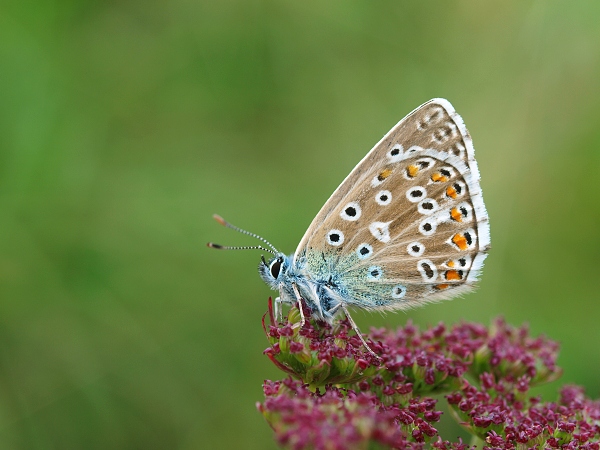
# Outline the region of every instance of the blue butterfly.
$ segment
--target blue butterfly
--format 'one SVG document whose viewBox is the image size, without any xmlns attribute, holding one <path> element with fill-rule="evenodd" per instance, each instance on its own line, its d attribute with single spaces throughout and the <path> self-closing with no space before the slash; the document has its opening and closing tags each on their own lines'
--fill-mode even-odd
<svg viewBox="0 0 600 450">
<path fill-rule="evenodd" d="M 259 236 L 236 227 L 215 216 L 222 225 L 263 240 L 267 247 L 225 247 L 210 243 L 210 247 L 223 249 L 242 248 L 257 248 L 273 253 L 272 259 L 259 263 L 259 274 L 268 285 L 280 293 L 275 303 L 298 304 L 303 314 L 301 298 L 314 317 L 331 323 L 340 311 L 344 313 L 367 349 L 372 353 L 350 315 L 348 307 L 377 311 L 402 310 L 454 297 L 472 289 L 479 276 L 490 245 L 489 218 L 485 207 L 479 182 L 480 178 L 471 138 L 461 118 L 446 99 L 433 99 L 417 108 L 391 129 L 357 165 L 327 201 L 312 222 L 294 253 L 287 256 Z"/>
</svg>

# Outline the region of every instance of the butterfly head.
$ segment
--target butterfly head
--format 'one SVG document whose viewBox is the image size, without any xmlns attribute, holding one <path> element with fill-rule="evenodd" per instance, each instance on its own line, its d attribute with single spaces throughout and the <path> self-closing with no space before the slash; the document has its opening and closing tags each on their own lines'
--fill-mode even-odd
<svg viewBox="0 0 600 450">
<path fill-rule="evenodd" d="M 249 249 L 262 250 L 271 253 L 273 256 L 267 262 L 262 255 L 258 269 L 261 277 L 265 283 L 275 290 L 278 290 L 291 264 L 291 258 L 280 252 L 271 244 L 267 240 L 256 234 L 246 231 L 227 222 L 218 215 L 213 215 L 214 219 L 223 226 L 258 239 L 268 246 L 266 247 L 261 245 L 247 246 L 224 246 L 210 242 L 207 245 L 212 248 L 224 250 L 236 250 Z"/>
<path fill-rule="evenodd" d="M 267 261 L 263 256 L 258 268 L 260 276 L 265 282 L 268 285 L 275 290 L 277 290 L 290 266 L 290 258 L 282 253 L 274 254 L 276 255 Z"/>
</svg>

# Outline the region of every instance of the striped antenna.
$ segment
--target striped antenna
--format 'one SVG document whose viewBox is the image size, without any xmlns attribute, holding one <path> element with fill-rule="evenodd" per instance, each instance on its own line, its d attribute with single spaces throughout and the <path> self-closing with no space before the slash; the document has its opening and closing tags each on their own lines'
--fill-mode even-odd
<svg viewBox="0 0 600 450">
<path fill-rule="evenodd" d="M 208 247 L 217 249 L 222 250 L 237 250 L 256 249 L 266 251 L 275 254 L 272 250 L 259 245 L 257 246 L 224 246 L 210 242 L 206 244 Z"/>
<path fill-rule="evenodd" d="M 269 249 L 259 245 L 257 246 L 224 246 L 210 242 L 206 245 L 211 248 L 226 250 L 235 250 L 256 249 L 263 250 L 275 254 L 279 253 L 277 250 L 272 244 L 262 237 L 254 233 L 245 230 L 233 225 L 226 221 L 220 216 L 214 213 L 213 217 L 218 223 L 226 227 L 234 230 L 243 234 L 245 234 L 258 239 L 271 248 Z"/>
</svg>

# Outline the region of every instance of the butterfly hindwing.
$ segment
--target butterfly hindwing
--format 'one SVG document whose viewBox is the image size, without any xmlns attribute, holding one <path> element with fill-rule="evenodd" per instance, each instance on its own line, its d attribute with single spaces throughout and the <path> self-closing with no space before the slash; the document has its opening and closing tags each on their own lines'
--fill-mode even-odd
<svg viewBox="0 0 600 450">
<path fill-rule="evenodd" d="M 435 99 L 419 107 L 396 125 L 362 160 L 329 199 L 313 221 L 296 252 L 295 257 L 306 256 L 308 274 L 317 278 L 329 277 L 344 303 L 368 309 L 401 309 L 454 296 L 467 290 L 476 280 L 489 246 L 489 224 L 479 185 L 479 174 L 470 137 L 461 119 L 446 100 Z"/>
</svg>

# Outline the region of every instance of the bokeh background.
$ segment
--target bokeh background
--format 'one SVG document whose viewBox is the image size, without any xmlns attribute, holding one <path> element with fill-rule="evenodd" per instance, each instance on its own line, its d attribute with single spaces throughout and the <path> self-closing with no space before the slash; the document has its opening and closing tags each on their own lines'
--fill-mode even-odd
<svg viewBox="0 0 600 450">
<path fill-rule="evenodd" d="M 353 314 L 360 327 L 401 325 L 410 319 L 420 324 L 465 320 L 485 322 L 500 314 L 513 324 L 528 322 L 534 334 L 545 333 L 562 343 L 563 382 L 583 384 L 592 398 L 600 394 L 600 3 L 596 1 L 332 1 L 107 1 L 28 0 L 2 2 L 0 9 L 0 449 L 120 449 L 275 448 L 270 429 L 255 409 L 263 379 L 282 376 L 261 353 L 267 344 L 260 323 L 270 293 L 255 273 L 260 252 L 218 252 L 204 247 L 208 240 L 226 244 L 250 244 L 254 241 L 218 226 L 210 217 L 217 212 L 240 226 L 263 235 L 291 254 L 318 209 L 357 162 L 400 118 L 431 97 L 447 97 L 463 117 L 474 139 L 492 229 L 492 247 L 478 292 L 464 298 L 405 313 L 387 315 Z M 561 383 L 553 383 L 538 392 L 550 401 Z M 449 424 L 444 437 L 451 440 L 462 431 Z"/>
</svg>

